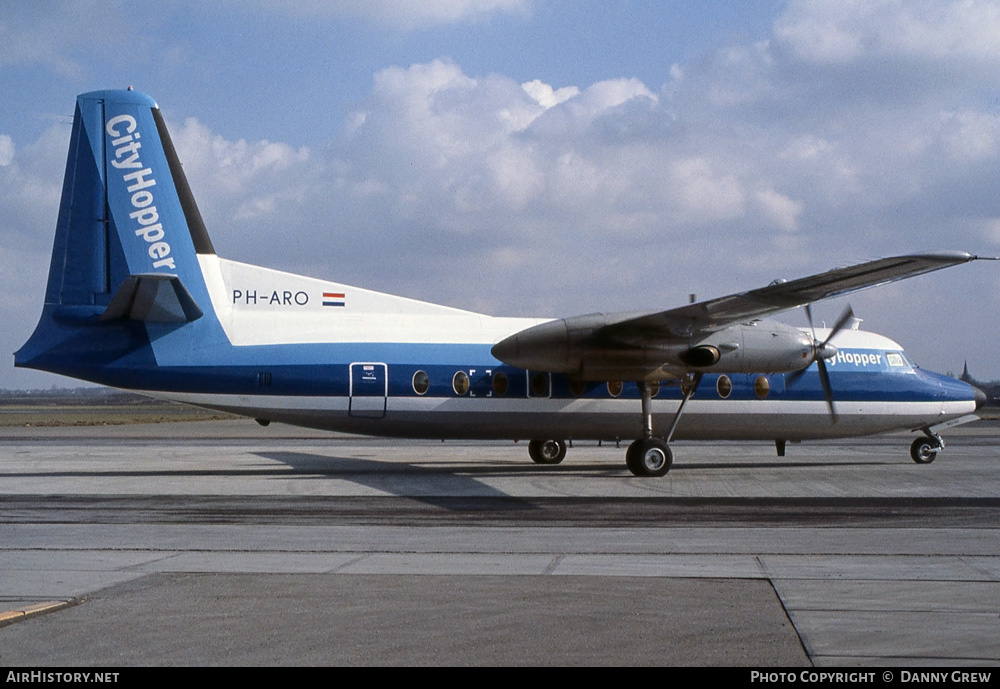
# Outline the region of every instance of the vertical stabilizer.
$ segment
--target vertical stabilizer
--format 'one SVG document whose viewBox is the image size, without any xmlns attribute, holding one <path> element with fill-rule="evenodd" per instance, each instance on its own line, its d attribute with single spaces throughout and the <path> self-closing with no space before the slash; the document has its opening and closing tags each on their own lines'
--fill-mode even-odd
<svg viewBox="0 0 1000 689">
<path fill-rule="evenodd" d="M 102 343 L 110 353 L 125 342 L 126 354 L 150 340 L 156 341 L 157 358 L 170 352 L 161 340 L 183 324 L 197 319 L 211 306 L 197 254 L 215 253 L 157 105 L 150 96 L 130 89 L 84 93 L 77 100 L 42 318 L 29 342 L 15 355 L 15 365 L 65 372 L 68 358 L 78 359 L 71 370 L 77 371 L 84 362 L 64 346 L 69 340 Z M 80 328 L 88 328 L 86 338 L 81 338 Z"/>
<path fill-rule="evenodd" d="M 81 95 L 77 100 L 46 297 L 47 304 L 78 305 L 106 305 L 128 275 L 151 273 L 177 275 L 186 286 L 200 280 L 195 253 L 215 253 L 155 101 L 141 92 L 125 90 L 93 92 Z"/>
</svg>

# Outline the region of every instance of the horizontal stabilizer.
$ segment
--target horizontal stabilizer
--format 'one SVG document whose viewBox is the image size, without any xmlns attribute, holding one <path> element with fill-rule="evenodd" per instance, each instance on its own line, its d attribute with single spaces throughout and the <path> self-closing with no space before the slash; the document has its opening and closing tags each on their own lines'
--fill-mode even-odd
<svg viewBox="0 0 1000 689">
<path fill-rule="evenodd" d="M 204 314 L 178 276 L 159 274 L 128 275 L 116 293 L 101 317 L 103 321 L 123 318 L 147 322 L 166 323 L 182 323 L 196 320 Z"/>
</svg>

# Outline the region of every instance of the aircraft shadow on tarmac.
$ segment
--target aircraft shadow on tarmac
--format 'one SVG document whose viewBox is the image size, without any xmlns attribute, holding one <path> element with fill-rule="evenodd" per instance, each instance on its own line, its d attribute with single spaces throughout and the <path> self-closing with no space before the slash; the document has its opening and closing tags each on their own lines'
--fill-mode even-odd
<svg viewBox="0 0 1000 689">
<path fill-rule="evenodd" d="M 285 463 L 297 473 L 321 475 L 347 479 L 349 475 L 382 474 L 422 474 L 453 477 L 457 479 L 470 479 L 474 476 L 516 476 L 533 477 L 555 474 L 589 475 L 633 479 L 616 459 L 600 463 L 588 462 L 584 464 L 569 462 L 557 465 L 536 465 L 525 462 L 513 464 L 464 460 L 452 460 L 443 465 L 427 466 L 422 463 L 407 463 L 396 460 L 384 461 L 354 457 L 347 458 L 301 452 L 257 452 L 257 456 Z M 839 467 L 907 465 L 911 462 L 888 460 L 825 460 L 821 459 L 762 461 L 748 459 L 743 461 L 723 462 L 686 462 L 672 466 L 671 472 L 716 469 L 781 469 L 804 468 L 822 469 Z"/>
<path fill-rule="evenodd" d="M 296 474 L 318 478 L 336 478 L 397 495 L 428 502 L 437 506 L 451 508 L 451 500 L 440 500 L 441 496 L 469 495 L 479 498 L 503 498 L 509 509 L 531 509 L 531 503 L 519 501 L 503 491 L 484 483 L 480 479 L 490 477 L 537 477 L 558 474 L 580 476 L 622 478 L 632 481 L 647 481 L 651 479 L 637 479 L 627 474 L 618 462 L 542 466 L 531 464 L 508 465 L 494 462 L 482 463 L 458 460 L 443 466 L 426 466 L 422 464 L 351 457 L 347 458 L 303 452 L 278 451 L 255 453 L 260 457 L 285 464 Z M 687 463 L 671 470 L 688 471 L 692 470 L 787 469 L 794 468 L 817 469 L 835 467 L 888 465 L 895 462 L 866 460 L 862 461 L 787 461 L 708 463 Z M 423 496 L 413 489 L 420 481 L 433 478 L 426 488 L 434 493 Z M 408 474 L 413 478 L 399 480 Z"/>
<path fill-rule="evenodd" d="M 359 485 L 380 490 L 401 497 L 405 497 L 446 509 L 455 509 L 454 496 L 473 496 L 477 498 L 502 499 L 499 503 L 509 510 L 533 509 L 531 503 L 516 498 L 469 475 L 470 469 L 467 463 L 456 464 L 454 468 L 430 467 L 396 461 L 388 462 L 362 458 L 345 458 L 301 452 L 278 451 L 255 453 L 259 457 L 284 464 L 294 473 L 305 477 L 347 480 Z M 434 479 L 426 485 L 427 495 L 421 495 L 414 485 L 425 479 Z M 496 473 L 496 466 L 482 468 L 492 474 Z M 412 480 L 397 480 L 404 475 L 412 475 Z"/>
</svg>

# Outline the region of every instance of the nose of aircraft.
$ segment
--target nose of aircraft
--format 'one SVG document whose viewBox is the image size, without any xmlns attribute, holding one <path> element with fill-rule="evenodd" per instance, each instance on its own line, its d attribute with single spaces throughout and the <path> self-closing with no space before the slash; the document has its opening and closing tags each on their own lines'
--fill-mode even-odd
<svg viewBox="0 0 1000 689">
<path fill-rule="evenodd" d="M 977 410 L 984 406 L 987 401 L 987 396 L 984 391 L 983 391 L 977 387 L 973 386 L 974 392 L 974 397 Z"/>
</svg>

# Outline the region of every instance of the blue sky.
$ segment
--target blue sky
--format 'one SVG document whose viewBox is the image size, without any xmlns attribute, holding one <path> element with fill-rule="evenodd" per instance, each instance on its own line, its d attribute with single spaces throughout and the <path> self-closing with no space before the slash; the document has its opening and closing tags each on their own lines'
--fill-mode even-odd
<svg viewBox="0 0 1000 689">
<path fill-rule="evenodd" d="M 569 316 L 593 311 L 665 308 L 684 303 L 691 292 L 707 298 L 874 257 L 939 248 L 1000 255 L 1000 7 L 981 1 L 707 2 L 591 2 L 584 0 L 362 0 L 282 2 L 0 2 L 0 320 L 0 351 L 13 352 L 28 337 L 40 311 L 75 94 L 131 85 L 159 101 L 217 250 L 230 258 L 500 315 Z M 974 375 L 998 379 L 1000 265 L 982 262 L 863 293 L 850 300 L 865 326 L 900 341 L 921 365 L 958 372 L 966 358 Z M 74 384 L 57 376 L 14 370 L 11 356 L 0 362 L 0 388 Z M 816 306 L 817 318 L 833 321 L 844 303 Z"/>
</svg>

